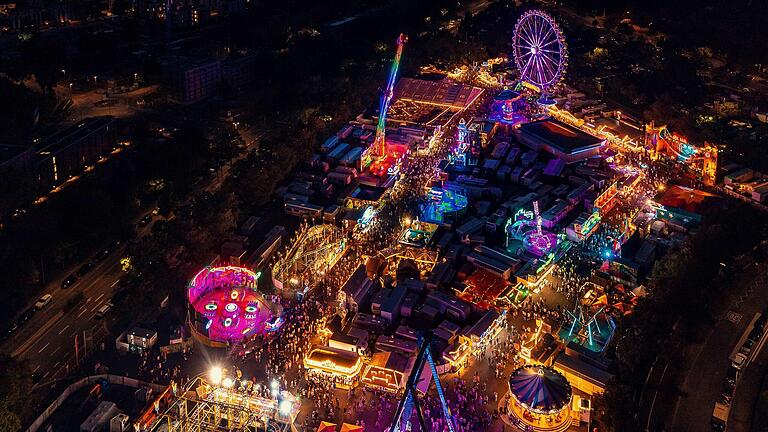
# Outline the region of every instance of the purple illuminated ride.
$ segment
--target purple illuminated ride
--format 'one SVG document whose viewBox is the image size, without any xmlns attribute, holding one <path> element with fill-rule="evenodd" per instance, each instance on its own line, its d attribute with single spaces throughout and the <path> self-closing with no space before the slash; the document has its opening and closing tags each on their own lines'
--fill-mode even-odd
<svg viewBox="0 0 768 432">
<path fill-rule="evenodd" d="M 534 211 L 528 211 L 521 209 L 508 221 L 505 227 L 506 239 L 506 248 L 512 247 L 511 239 L 521 240 L 523 245 L 527 251 L 537 257 L 541 257 L 554 251 L 560 242 L 560 237 L 556 234 L 542 229 L 542 218 L 539 212 L 538 200 L 533 203 Z"/>
<path fill-rule="evenodd" d="M 245 338 L 276 330 L 277 306 L 267 301 L 257 290 L 258 280 L 261 274 L 242 267 L 230 266 L 204 268 L 193 278 L 188 287 L 188 300 L 197 317 L 195 321 L 200 324 L 197 331 L 213 342 L 222 343 L 237 342 Z"/>
</svg>

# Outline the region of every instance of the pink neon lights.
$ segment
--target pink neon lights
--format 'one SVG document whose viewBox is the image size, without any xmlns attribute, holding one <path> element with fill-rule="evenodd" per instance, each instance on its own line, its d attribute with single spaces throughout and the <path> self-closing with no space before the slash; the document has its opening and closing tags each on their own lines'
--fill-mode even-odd
<svg viewBox="0 0 768 432">
<path fill-rule="evenodd" d="M 256 290 L 258 276 L 252 271 L 245 268 L 232 266 L 205 268 L 195 276 L 188 286 L 188 298 L 193 308 L 207 320 L 205 324 L 209 339 L 220 342 L 231 342 L 262 333 L 267 331 L 267 322 L 275 315 L 266 302 Z"/>
</svg>

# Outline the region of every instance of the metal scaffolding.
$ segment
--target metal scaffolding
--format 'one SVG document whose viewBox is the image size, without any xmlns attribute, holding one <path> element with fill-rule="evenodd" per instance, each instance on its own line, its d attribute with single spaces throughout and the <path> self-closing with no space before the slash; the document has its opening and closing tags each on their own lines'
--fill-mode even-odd
<svg viewBox="0 0 768 432">
<path fill-rule="evenodd" d="M 286 432 L 295 430 L 292 425 L 298 406 L 289 413 L 280 413 L 278 400 L 256 396 L 241 389 L 219 387 L 213 387 L 199 377 L 188 385 L 185 390 L 166 399 L 167 408 L 160 414 L 160 404 L 156 402 L 150 409 L 157 413 L 149 427 L 140 429 L 156 432 L 199 432 L 218 431 Z"/>
</svg>

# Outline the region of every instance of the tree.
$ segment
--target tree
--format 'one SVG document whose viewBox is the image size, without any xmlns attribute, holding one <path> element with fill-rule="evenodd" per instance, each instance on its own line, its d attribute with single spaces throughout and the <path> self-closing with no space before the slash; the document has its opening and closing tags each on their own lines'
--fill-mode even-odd
<svg viewBox="0 0 768 432">
<path fill-rule="evenodd" d="M 21 429 L 21 419 L 31 414 L 35 405 L 31 402 L 28 390 L 32 387 L 31 378 L 28 370 L 24 365 L 7 356 L 1 356 L 0 362 L 0 432 L 9 431 L 17 431 Z"/>
</svg>

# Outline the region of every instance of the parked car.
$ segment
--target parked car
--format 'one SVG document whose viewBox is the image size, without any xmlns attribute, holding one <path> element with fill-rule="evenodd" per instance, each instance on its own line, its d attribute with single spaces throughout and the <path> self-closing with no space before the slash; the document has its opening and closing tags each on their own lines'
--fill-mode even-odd
<svg viewBox="0 0 768 432">
<path fill-rule="evenodd" d="M 19 326 L 18 324 L 14 322 L 15 323 L 11 323 L 7 330 L 3 333 L 2 337 L 3 341 L 11 336 L 18 330 Z"/>
<path fill-rule="evenodd" d="M 765 329 L 766 324 L 768 324 L 768 315 L 764 313 L 755 321 L 754 325 L 754 329 L 759 329 L 760 333 L 761 332 Z"/>
<path fill-rule="evenodd" d="M 96 265 L 92 262 L 88 262 L 84 264 L 76 271 L 77 276 L 81 277 L 85 275 L 92 270 L 95 266 Z"/>
<path fill-rule="evenodd" d="M 52 299 L 52 295 L 50 294 L 45 294 L 35 303 L 34 307 L 38 310 L 42 309 L 44 307 L 50 303 Z"/>
<path fill-rule="evenodd" d="M 20 326 L 30 320 L 36 311 L 37 310 L 33 307 L 32 307 L 23 312 L 22 315 L 18 318 L 17 322 Z"/>
<path fill-rule="evenodd" d="M 148 214 L 139 220 L 138 225 L 140 227 L 144 227 L 148 225 L 152 220 L 152 215 L 150 214 Z"/>
<path fill-rule="evenodd" d="M 111 253 L 113 251 L 109 248 L 105 248 L 100 251 L 94 256 L 94 261 L 96 262 L 100 262 L 107 258 Z"/>
<path fill-rule="evenodd" d="M 62 281 L 61 287 L 62 289 L 66 289 L 73 285 L 77 280 L 78 279 L 76 275 L 72 274 Z"/>
<path fill-rule="evenodd" d="M 732 362 L 732 366 L 738 370 L 742 369 L 746 363 L 747 357 L 746 355 L 740 352 L 738 353 L 737 353 L 733 361 Z"/>
<path fill-rule="evenodd" d="M 733 394 L 735 390 L 735 385 L 730 383 L 726 381 L 723 386 L 722 395 L 723 399 L 729 403 L 731 401 Z"/>
<path fill-rule="evenodd" d="M 95 315 L 95 318 L 99 319 L 104 317 L 111 309 L 112 305 L 111 303 L 106 303 L 99 308 Z"/>
</svg>

